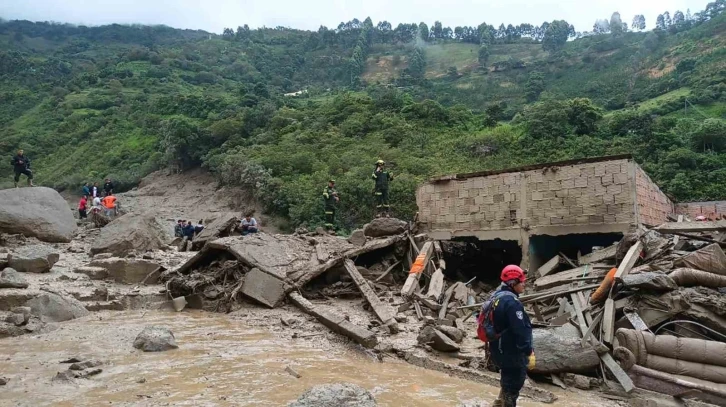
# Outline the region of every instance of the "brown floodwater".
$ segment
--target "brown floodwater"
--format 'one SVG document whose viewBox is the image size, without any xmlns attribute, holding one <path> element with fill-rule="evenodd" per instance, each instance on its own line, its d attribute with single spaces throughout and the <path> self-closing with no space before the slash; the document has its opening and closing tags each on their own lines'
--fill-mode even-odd
<svg viewBox="0 0 726 407">
<path fill-rule="evenodd" d="M 61 324 L 58 330 L 42 335 L 0 339 L 0 376 L 11 380 L 0 389 L 0 406 L 285 406 L 310 387 L 322 383 L 349 382 L 360 385 L 373 393 L 380 406 L 456 406 L 471 399 L 492 400 L 498 388 L 458 379 L 397 361 L 377 362 L 360 351 L 317 349 L 311 339 L 285 339 L 221 314 L 182 312 L 124 312 L 95 314 L 87 318 Z M 179 349 L 160 353 L 145 353 L 132 348 L 133 339 L 147 325 L 169 326 L 175 334 Z M 59 383 L 51 380 L 56 373 L 68 367 L 58 362 L 71 357 L 103 359 L 102 373 L 87 379 L 78 379 L 73 383 Z M 563 393 L 554 405 L 573 407 L 612 405 L 589 394 Z M 284 371 L 288 365 L 303 376 L 299 380 Z M 527 407 L 547 405 L 522 399 L 520 405 Z"/>
</svg>

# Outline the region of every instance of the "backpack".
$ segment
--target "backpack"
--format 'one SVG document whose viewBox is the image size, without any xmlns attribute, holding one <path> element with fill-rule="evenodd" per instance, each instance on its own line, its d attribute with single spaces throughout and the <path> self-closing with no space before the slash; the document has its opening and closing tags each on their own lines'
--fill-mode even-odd
<svg viewBox="0 0 726 407">
<path fill-rule="evenodd" d="M 494 311 L 502 297 L 507 296 L 517 297 L 514 293 L 507 291 L 499 291 L 493 295 L 489 300 L 484 303 L 477 319 L 477 335 L 481 341 L 487 343 L 499 339 L 506 330 L 499 333 L 497 333 L 494 327 Z"/>
</svg>

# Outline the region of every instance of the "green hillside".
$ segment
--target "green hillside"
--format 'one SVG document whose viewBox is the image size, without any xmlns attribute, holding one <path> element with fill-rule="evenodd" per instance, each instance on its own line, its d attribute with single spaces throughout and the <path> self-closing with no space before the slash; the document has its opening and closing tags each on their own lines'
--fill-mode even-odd
<svg viewBox="0 0 726 407">
<path fill-rule="evenodd" d="M 414 187 L 434 174 L 497 168 L 580 157 L 631 152 L 663 189 L 678 200 L 726 199 L 726 21 L 724 0 L 718 0 L 692 18 L 646 32 L 578 33 L 562 20 L 535 27 L 448 27 L 402 24 L 393 29 L 389 24 L 355 20 L 313 32 L 282 28 L 224 30 L 223 35 L 158 26 L 112 26 L 92 27 L 0 20 L 0 150 L 8 163 L 15 149 L 23 147 L 32 159 L 38 183 L 64 189 L 111 176 L 128 189 L 150 172 L 165 167 L 188 169 L 201 165 L 212 170 L 224 182 L 248 187 L 270 212 L 289 219 L 292 226 L 321 223 L 321 190 L 330 176 L 337 178 L 341 195 L 341 224 L 348 229 L 370 219 L 372 199 L 369 175 L 376 158 L 387 159 L 397 177 L 391 187 L 396 214 L 409 217 L 415 212 Z M 0 187 L 12 187 L 12 167 L 0 165 Z"/>
</svg>

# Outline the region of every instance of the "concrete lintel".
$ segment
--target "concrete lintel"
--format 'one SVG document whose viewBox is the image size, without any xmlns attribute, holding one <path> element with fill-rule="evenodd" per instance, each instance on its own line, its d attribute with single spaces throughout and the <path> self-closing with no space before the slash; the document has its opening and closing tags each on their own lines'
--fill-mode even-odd
<svg viewBox="0 0 726 407">
<path fill-rule="evenodd" d="M 635 227 L 629 223 L 614 223 L 612 224 L 599 224 L 577 225 L 548 226 L 531 228 L 530 235 L 542 235 L 557 236 L 573 234 L 604 233 L 627 233 Z"/>
</svg>

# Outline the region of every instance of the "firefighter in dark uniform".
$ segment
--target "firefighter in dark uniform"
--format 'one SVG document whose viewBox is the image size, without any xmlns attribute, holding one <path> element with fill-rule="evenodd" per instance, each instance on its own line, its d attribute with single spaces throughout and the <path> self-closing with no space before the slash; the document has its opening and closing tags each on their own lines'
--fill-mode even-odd
<svg viewBox="0 0 726 407">
<path fill-rule="evenodd" d="M 524 291 L 526 277 L 522 269 L 515 265 L 508 265 L 503 270 L 501 274 L 502 283 L 496 292 L 504 291 L 493 311 L 494 330 L 502 336 L 489 343 L 489 351 L 494 363 L 500 370 L 500 392 L 492 407 L 515 407 L 521 389 L 525 382 L 527 370 L 533 369 L 535 364 L 535 358 L 532 339 L 532 327 L 528 316 L 518 296 Z"/>
<path fill-rule="evenodd" d="M 328 184 L 328 186 L 324 189 L 323 194 L 325 217 L 325 228 L 330 231 L 335 231 L 335 217 L 336 207 L 339 200 L 338 194 L 335 188 L 335 180 L 331 179 Z"/>
<path fill-rule="evenodd" d="M 375 182 L 374 194 L 376 199 L 376 218 L 381 217 L 382 213 L 386 217 L 390 216 L 389 212 L 390 208 L 389 199 L 389 182 L 393 180 L 393 175 L 385 169 L 385 162 L 382 160 L 377 160 L 376 167 L 372 176 Z"/>
</svg>

